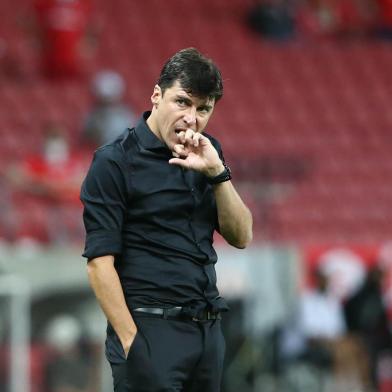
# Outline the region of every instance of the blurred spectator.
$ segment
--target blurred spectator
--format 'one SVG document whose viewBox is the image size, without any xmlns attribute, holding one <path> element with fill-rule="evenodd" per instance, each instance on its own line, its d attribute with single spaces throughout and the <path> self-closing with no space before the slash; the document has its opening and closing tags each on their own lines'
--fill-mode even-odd
<svg viewBox="0 0 392 392">
<path fill-rule="evenodd" d="M 94 105 L 85 123 L 83 133 L 83 139 L 95 146 L 99 146 L 113 140 L 123 132 L 128 127 L 132 127 L 135 121 L 135 117 L 131 110 L 124 105 L 122 101 L 125 89 L 125 83 L 121 75 L 113 71 L 102 71 L 97 74 L 94 79 L 92 85 L 92 91 L 94 99 Z"/>
<path fill-rule="evenodd" d="M 362 38 L 373 34 L 377 37 L 392 39 L 392 0 L 298 0 L 294 1 L 284 0 L 258 0 L 248 15 L 248 24 L 256 32 L 267 38 L 284 39 L 290 38 L 297 32 L 305 36 L 312 36 L 320 38 Z"/>
<path fill-rule="evenodd" d="M 82 152 L 72 152 L 68 142 L 66 129 L 60 124 L 52 123 L 48 125 L 44 135 L 45 138 L 41 154 L 28 155 L 25 160 L 11 167 L 8 172 L 8 177 L 16 188 L 32 195 L 36 195 L 58 202 L 79 202 L 79 190 L 83 177 L 85 168 L 88 163 Z"/>
<path fill-rule="evenodd" d="M 263 37 L 275 39 L 287 39 L 292 37 L 294 33 L 294 20 L 292 10 L 292 2 L 288 0 L 259 0 L 255 6 L 250 11 L 248 15 L 248 24 L 252 29 Z"/>
<path fill-rule="evenodd" d="M 298 7 L 297 18 L 298 30 L 304 34 L 325 37 L 337 36 L 344 37 L 363 36 L 369 33 L 374 23 L 375 17 L 375 13 L 374 0 L 306 0 Z"/>
<path fill-rule="evenodd" d="M 88 23 L 90 15 L 90 4 L 89 0 L 35 0 L 34 5 L 36 14 L 37 26 L 41 48 L 43 71 L 47 77 L 58 78 L 79 76 L 83 70 L 83 57 L 87 52 L 87 35 Z"/>
<path fill-rule="evenodd" d="M 90 373 L 90 368 L 88 360 L 80 349 L 80 343 L 82 335 L 81 327 L 76 319 L 69 315 L 61 315 L 52 320 L 49 324 L 46 331 L 46 341 L 52 350 L 51 358 L 48 362 L 46 370 L 46 392 L 85 392 L 89 391 Z"/>
<path fill-rule="evenodd" d="M 336 31 L 337 27 L 337 18 L 336 11 L 329 2 L 322 0 L 308 0 L 303 2 L 298 8 L 296 18 L 297 27 L 299 32 L 305 35 L 316 36 L 326 36 Z"/>
<path fill-rule="evenodd" d="M 331 369 L 333 364 L 333 347 L 345 333 L 345 322 L 342 307 L 340 303 L 328 290 L 328 278 L 324 273 L 318 270 L 315 274 L 315 288 L 304 293 L 301 298 L 300 303 L 299 322 L 306 339 L 306 346 L 303 356 L 311 363 L 319 367 L 327 369 Z"/>
<path fill-rule="evenodd" d="M 49 124 L 45 132 L 45 139 L 40 153 L 27 156 L 24 160 L 11 165 L 6 171 L 6 176 L 12 192 L 11 198 L 14 212 L 14 234 L 15 238 L 28 237 L 44 242 L 53 242 L 62 243 L 72 241 L 79 242 L 82 235 L 79 216 L 81 212 L 81 205 L 79 199 L 79 191 L 89 160 L 87 153 L 71 151 L 67 138 L 66 131 L 60 124 Z"/>
<path fill-rule="evenodd" d="M 318 390 L 322 391 L 329 385 L 333 384 L 336 391 L 336 373 L 338 366 L 337 354 L 341 348 L 346 329 L 342 306 L 340 302 L 330 291 L 328 277 L 324 272 L 317 270 L 314 275 L 314 288 L 306 290 L 300 297 L 296 312 L 290 318 L 284 327 L 281 339 L 281 353 L 286 375 L 285 377 L 291 379 L 290 383 L 295 384 L 299 391 L 308 388 L 301 383 L 306 379 L 310 380 L 312 387 L 308 390 Z M 295 375 L 301 372 L 302 376 Z"/>
<path fill-rule="evenodd" d="M 383 298 L 383 290 L 382 286 L 384 273 L 380 267 L 373 267 L 369 271 L 366 279 L 362 287 L 346 302 L 345 309 L 345 313 L 349 330 L 358 335 L 367 351 L 369 359 L 370 371 L 370 378 L 375 389 L 378 385 L 377 366 L 381 356 L 387 352 L 392 350 L 392 337 L 387 314 L 387 310 Z"/>
</svg>

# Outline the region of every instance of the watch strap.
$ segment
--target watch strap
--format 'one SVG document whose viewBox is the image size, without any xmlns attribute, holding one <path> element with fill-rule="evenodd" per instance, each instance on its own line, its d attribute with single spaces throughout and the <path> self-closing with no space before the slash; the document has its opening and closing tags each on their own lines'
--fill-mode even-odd
<svg viewBox="0 0 392 392">
<path fill-rule="evenodd" d="M 224 163 L 223 162 L 224 169 L 221 173 L 214 177 L 207 177 L 207 182 L 212 185 L 218 184 L 224 182 L 231 180 L 232 177 L 230 168 Z"/>
</svg>

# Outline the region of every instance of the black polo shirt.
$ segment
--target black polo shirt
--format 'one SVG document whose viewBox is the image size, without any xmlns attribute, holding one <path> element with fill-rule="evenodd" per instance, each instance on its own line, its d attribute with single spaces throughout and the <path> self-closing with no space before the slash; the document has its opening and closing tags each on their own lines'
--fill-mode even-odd
<svg viewBox="0 0 392 392">
<path fill-rule="evenodd" d="M 84 205 L 84 222 L 86 230 L 86 243 L 84 255 L 89 260 L 100 256 L 115 255 L 115 263 L 129 308 L 152 306 L 168 307 L 182 305 L 191 314 L 196 314 L 202 307 L 217 310 L 227 310 L 227 304 L 219 295 L 216 285 L 216 275 L 214 265 L 218 258 L 213 247 L 213 232 L 218 229 L 217 209 L 212 186 L 208 184 L 203 174 L 167 163 L 173 154 L 155 135 L 145 122 L 151 112 L 146 112 L 136 127 L 125 131 L 117 140 L 98 149 L 95 153 L 92 163 L 81 190 L 81 199 Z M 220 144 L 213 138 L 205 133 L 210 140 L 223 159 Z"/>
</svg>

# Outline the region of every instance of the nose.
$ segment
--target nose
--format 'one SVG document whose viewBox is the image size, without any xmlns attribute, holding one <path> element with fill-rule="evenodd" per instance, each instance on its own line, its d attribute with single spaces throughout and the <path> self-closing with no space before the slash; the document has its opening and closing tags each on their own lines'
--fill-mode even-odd
<svg viewBox="0 0 392 392">
<path fill-rule="evenodd" d="M 195 107 L 191 107 L 184 116 L 184 120 L 185 122 L 188 126 L 193 125 L 196 123 L 196 109 Z"/>
</svg>

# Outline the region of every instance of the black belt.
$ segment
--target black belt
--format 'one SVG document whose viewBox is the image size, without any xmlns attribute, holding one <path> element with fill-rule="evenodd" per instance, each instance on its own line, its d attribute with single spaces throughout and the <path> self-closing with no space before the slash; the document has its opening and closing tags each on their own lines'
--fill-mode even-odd
<svg viewBox="0 0 392 392">
<path fill-rule="evenodd" d="M 133 312 L 141 313 L 145 313 L 157 316 L 165 319 L 169 318 L 180 319 L 184 320 L 185 319 L 190 319 L 193 321 L 201 321 L 216 320 L 220 320 L 221 316 L 219 312 L 202 311 L 195 316 L 190 316 L 183 312 L 183 308 L 178 306 L 179 307 L 165 308 L 152 308 L 150 307 L 146 308 L 142 307 L 133 309 Z"/>
</svg>

